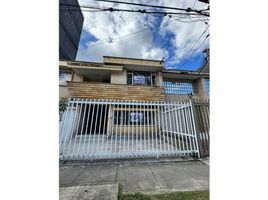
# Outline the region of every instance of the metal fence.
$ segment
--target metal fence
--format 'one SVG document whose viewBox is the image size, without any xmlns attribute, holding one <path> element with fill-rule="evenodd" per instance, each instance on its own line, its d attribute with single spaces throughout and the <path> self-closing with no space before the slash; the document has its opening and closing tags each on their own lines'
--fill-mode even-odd
<svg viewBox="0 0 268 200">
<path fill-rule="evenodd" d="M 199 157 L 199 150 L 196 131 L 194 115 L 191 101 L 179 102 L 157 102 L 135 101 L 123 101 L 103 100 L 81 99 L 70 98 L 67 109 L 64 114 L 60 123 L 60 134 L 59 141 L 60 159 L 66 160 L 71 159 L 98 159 L 121 158 L 153 157 L 190 156 L 195 152 Z"/>
<path fill-rule="evenodd" d="M 196 128 L 199 144 L 200 157 L 206 157 L 210 155 L 210 129 L 209 104 L 209 100 L 207 99 L 193 99 L 192 102 L 194 113 L 195 118 L 196 122 Z"/>
</svg>

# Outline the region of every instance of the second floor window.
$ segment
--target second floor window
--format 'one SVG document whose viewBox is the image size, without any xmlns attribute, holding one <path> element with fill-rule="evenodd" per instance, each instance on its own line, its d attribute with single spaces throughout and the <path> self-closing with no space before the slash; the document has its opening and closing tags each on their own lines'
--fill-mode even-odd
<svg viewBox="0 0 268 200">
<path fill-rule="evenodd" d="M 138 71 L 134 71 L 132 72 L 128 72 L 127 75 L 127 84 L 136 85 L 143 85 L 152 86 L 156 85 L 155 77 L 156 77 L 155 73 L 147 72 Z"/>
</svg>

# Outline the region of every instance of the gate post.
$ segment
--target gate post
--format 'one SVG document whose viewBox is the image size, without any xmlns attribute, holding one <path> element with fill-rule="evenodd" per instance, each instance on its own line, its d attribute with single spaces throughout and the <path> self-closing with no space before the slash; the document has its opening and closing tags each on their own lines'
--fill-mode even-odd
<svg viewBox="0 0 268 200">
<path fill-rule="evenodd" d="M 198 152 L 199 158 L 202 157 L 203 157 L 203 152 L 201 142 L 200 135 L 200 131 L 199 124 L 197 120 L 197 116 L 195 107 L 195 103 L 193 99 L 192 100 L 192 96 L 189 95 L 189 99 L 191 107 L 191 110 L 192 114 L 193 124 L 195 128 L 195 133 L 197 142 Z"/>
</svg>

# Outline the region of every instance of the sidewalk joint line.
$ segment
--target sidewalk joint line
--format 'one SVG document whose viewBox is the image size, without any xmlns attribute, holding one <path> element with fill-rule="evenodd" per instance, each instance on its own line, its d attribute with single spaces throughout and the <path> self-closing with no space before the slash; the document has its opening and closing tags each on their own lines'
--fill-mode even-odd
<svg viewBox="0 0 268 200">
<path fill-rule="evenodd" d="M 155 179 L 160 188 L 162 188 L 163 190 L 163 188 L 158 180 L 150 167 L 148 163 L 147 164 L 147 165 Z"/>
</svg>

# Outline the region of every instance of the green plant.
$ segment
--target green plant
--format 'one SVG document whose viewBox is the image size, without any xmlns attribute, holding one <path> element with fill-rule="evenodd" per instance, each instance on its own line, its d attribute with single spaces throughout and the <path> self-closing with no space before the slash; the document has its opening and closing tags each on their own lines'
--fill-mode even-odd
<svg viewBox="0 0 268 200">
<path fill-rule="evenodd" d="M 59 113 L 60 113 L 64 112 L 67 108 L 68 104 L 68 98 L 66 97 L 62 97 L 61 99 L 60 97 L 59 104 Z"/>
<path fill-rule="evenodd" d="M 193 150 L 192 154 L 191 154 L 193 159 L 196 160 L 198 157 L 198 153 L 194 151 Z"/>
<path fill-rule="evenodd" d="M 119 184 L 118 191 L 118 200 L 122 200 L 123 198 L 123 191 L 122 193 L 123 188 L 122 184 Z"/>
</svg>

